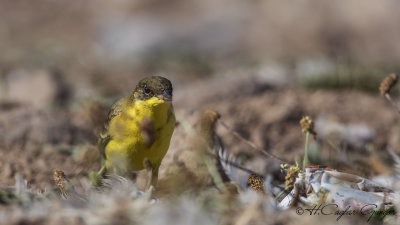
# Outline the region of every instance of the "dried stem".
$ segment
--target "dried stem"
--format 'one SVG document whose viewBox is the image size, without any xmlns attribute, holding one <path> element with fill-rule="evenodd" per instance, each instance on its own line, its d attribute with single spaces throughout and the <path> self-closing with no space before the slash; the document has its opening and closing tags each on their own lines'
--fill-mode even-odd
<svg viewBox="0 0 400 225">
<path fill-rule="evenodd" d="M 400 108 L 398 104 L 394 102 L 389 93 L 385 93 L 384 96 L 389 102 L 396 110 L 400 115 Z"/>
<path fill-rule="evenodd" d="M 289 164 L 288 162 L 281 158 L 271 153 L 264 149 L 257 146 L 252 142 L 248 140 L 243 137 L 237 132 L 232 129 L 220 119 L 219 120 L 220 124 L 226 129 L 230 132 L 237 138 L 248 145 L 252 148 L 260 152 L 265 156 L 273 158 L 283 163 Z"/>
<path fill-rule="evenodd" d="M 306 134 L 305 148 L 303 162 L 303 171 L 305 171 L 305 169 L 309 164 L 308 152 L 309 138 L 310 132 L 307 131 Z"/>
<path fill-rule="evenodd" d="M 249 173 L 250 174 L 255 174 L 259 176 L 264 178 L 264 176 L 254 171 L 244 167 L 234 162 L 227 160 L 229 159 L 224 159 L 219 157 L 215 155 L 209 154 L 216 158 L 220 160 L 220 161 L 224 161 L 226 163 L 231 165 L 232 166 L 242 170 Z"/>
</svg>

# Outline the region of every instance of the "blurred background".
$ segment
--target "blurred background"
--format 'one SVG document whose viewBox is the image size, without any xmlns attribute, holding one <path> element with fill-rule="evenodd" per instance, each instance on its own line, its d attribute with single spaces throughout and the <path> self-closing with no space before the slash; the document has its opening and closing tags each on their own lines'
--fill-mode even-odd
<svg viewBox="0 0 400 225">
<path fill-rule="evenodd" d="M 324 156 L 322 149 L 314 158 L 314 163 L 328 164 L 364 175 L 377 174 L 388 170 L 376 157 L 387 161 L 386 146 L 399 147 L 400 130 L 396 113 L 379 95 L 378 88 L 380 80 L 389 73 L 399 71 L 400 45 L 400 6 L 397 1 L 390 0 L 367 2 L 360 0 L 319 1 L 303 0 L 292 2 L 265 0 L 240 1 L 236 0 L 136 1 L 121 0 L 73 1 L 42 0 L 38 1 L 2 0 L 0 10 L 0 158 L 1 167 L 0 177 L 3 184 L 13 184 L 15 174 L 20 174 L 32 184 L 42 187 L 53 185 L 51 176 L 53 169 L 60 168 L 72 176 L 98 167 L 99 159 L 95 152 L 96 136 L 110 105 L 117 99 L 130 93 L 141 78 L 152 75 L 164 75 L 174 83 L 174 103 L 178 119 L 194 125 L 199 113 L 206 108 L 214 108 L 222 114 L 222 119 L 243 136 L 261 146 L 293 163 L 302 153 L 305 140 L 298 123 L 302 116 L 309 115 L 316 121 L 317 130 L 321 135 L 315 149 L 329 148 Z M 177 126 L 164 166 L 171 163 L 175 153 L 182 149 L 187 136 L 182 126 Z M 248 146 L 241 144 L 224 130 L 220 131 L 231 152 L 237 154 L 250 151 Z"/>
<path fill-rule="evenodd" d="M 94 95 L 110 96 L 131 91 L 139 78 L 153 74 L 164 74 L 172 79 L 177 88 L 190 82 L 207 79 L 214 76 L 244 74 L 249 77 L 256 76 L 278 82 L 301 83 L 309 87 L 355 87 L 367 90 L 372 90 L 368 83 L 374 77 L 396 70 L 400 51 L 397 41 L 400 35 L 398 11 L 400 7 L 395 0 L 366 3 L 357 0 L 345 1 L 313 1 L 305 0 L 287 3 L 280 1 L 191 1 L 129 1 L 125 0 L 107 1 L 78 1 L 73 4 L 66 1 L 42 0 L 36 2 L 3 0 L 1 4 L 0 41 L 1 45 L 0 68 L 3 79 L 20 70 L 43 70 L 53 74 L 57 70 L 59 78 L 73 89 L 72 98 Z"/>
</svg>

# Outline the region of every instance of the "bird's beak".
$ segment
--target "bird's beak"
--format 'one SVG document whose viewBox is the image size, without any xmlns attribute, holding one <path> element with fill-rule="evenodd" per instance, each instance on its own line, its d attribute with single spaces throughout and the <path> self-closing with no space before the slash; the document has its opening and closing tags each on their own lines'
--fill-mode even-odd
<svg viewBox="0 0 400 225">
<path fill-rule="evenodd" d="M 165 90 L 164 90 L 162 94 L 157 95 L 157 99 L 158 98 L 165 101 L 172 101 L 172 95 L 169 91 Z"/>
</svg>

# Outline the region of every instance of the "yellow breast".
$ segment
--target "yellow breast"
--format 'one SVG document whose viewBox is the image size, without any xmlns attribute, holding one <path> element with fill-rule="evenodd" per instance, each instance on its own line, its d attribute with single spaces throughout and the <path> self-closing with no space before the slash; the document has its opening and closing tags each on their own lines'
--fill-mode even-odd
<svg viewBox="0 0 400 225">
<path fill-rule="evenodd" d="M 109 126 L 109 133 L 111 140 L 106 146 L 105 151 L 107 159 L 106 164 L 106 168 L 116 168 L 121 171 L 133 171 L 143 169 L 143 162 L 146 157 L 153 165 L 158 166 L 161 162 L 169 147 L 170 141 L 175 125 L 175 118 L 173 108 L 171 102 L 161 100 L 155 97 L 143 101 L 136 101 L 130 104 L 128 102 L 124 104 L 122 112 L 111 120 Z"/>
</svg>

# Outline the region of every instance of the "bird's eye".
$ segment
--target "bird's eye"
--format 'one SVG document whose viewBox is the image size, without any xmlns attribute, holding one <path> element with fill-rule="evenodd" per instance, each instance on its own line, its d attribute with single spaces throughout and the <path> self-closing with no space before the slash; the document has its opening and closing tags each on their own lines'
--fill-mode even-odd
<svg viewBox="0 0 400 225">
<path fill-rule="evenodd" d="M 151 94 L 151 92 L 150 88 L 149 88 L 146 86 L 148 85 L 144 86 L 144 93 L 147 95 Z"/>
</svg>

